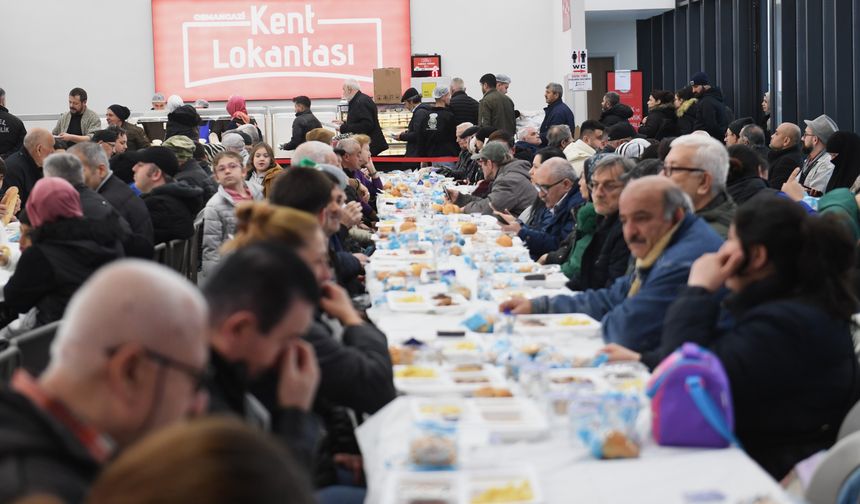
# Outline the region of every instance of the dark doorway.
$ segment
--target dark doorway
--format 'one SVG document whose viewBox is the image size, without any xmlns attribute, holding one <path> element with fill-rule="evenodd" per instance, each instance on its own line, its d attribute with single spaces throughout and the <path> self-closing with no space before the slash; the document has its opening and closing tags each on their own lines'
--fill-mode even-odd
<svg viewBox="0 0 860 504">
<path fill-rule="evenodd" d="M 607 91 L 607 72 L 615 71 L 614 57 L 606 57 L 598 58 L 590 57 L 588 63 L 589 71 L 592 75 L 592 90 L 587 92 L 587 100 L 588 106 L 587 111 L 588 115 L 587 119 L 599 119 L 602 110 L 601 105 L 603 96 Z"/>
</svg>

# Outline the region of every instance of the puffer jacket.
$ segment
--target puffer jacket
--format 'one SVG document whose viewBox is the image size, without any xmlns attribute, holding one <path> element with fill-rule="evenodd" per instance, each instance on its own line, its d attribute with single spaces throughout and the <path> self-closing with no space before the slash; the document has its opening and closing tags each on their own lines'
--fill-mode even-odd
<svg viewBox="0 0 860 504">
<path fill-rule="evenodd" d="M 657 106 L 649 112 L 645 124 L 641 125 L 638 131 L 639 134 L 647 138 L 652 138 L 658 141 L 668 137 L 674 137 L 679 136 L 678 118 L 674 105 L 670 103 Z"/>
<path fill-rule="evenodd" d="M 174 178 L 178 181 L 183 181 L 192 186 L 201 188 L 203 191 L 203 196 L 206 201 L 216 194 L 219 188 L 218 184 L 210 174 L 207 174 L 198 161 L 191 159 L 180 166 L 180 170 Z"/>
<path fill-rule="evenodd" d="M 633 109 L 627 105 L 622 103 L 618 103 L 607 109 L 601 113 L 600 122 L 607 128 L 617 123 L 625 121 L 629 122 L 629 120 L 633 115 Z"/>
<path fill-rule="evenodd" d="M 235 202 L 223 187 L 219 185 L 217 193 L 210 198 L 202 211 L 203 223 L 202 258 L 202 271 L 205 276 L 212 272 L 220 259 L 220 249 L 227 239 L 235 233 L 236 227 L 236 215 Z M 247 184 L 246 187 L 251 194 L 254 200 L 263 200 L 262 191 L 255 185 Z"/>
</svg>

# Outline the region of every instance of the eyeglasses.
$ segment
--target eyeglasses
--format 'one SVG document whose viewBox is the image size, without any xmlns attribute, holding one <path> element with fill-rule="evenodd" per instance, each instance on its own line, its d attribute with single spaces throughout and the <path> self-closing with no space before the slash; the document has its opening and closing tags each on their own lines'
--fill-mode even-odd
<svg viewBox="0 0 860 504">
<path fill-rule="evenodd" d="M 588 183 L 588 188 L 593 192 L 600 188 L 607 192 L 612 192 L 622 188 L 623 184 L 616 182 L 592 182 L 594 181 Z"/>
<path fill-rule="evenodd" d="M 210 380 L 212 375 L 211 369 L 207 366 L 202 369 L 199 369 L 187 364 L 178 361 L 158 352 L 145 348 L 143 349 L 145 356 L 163 367 L 172 368 L 188 376 L 191 381 L 194 392 L 200 392 Z M 114 347 L 107 350 L 108 357 L 112 357 L 118 351 L 120 347 Z"/>
<path fill-rule="evenodd" d="M 676 166 L 664 166 L 663 171 L 666 176 L 671 176 L 673 172 L 677 171 L 684 172 L 705 172 L 705 170 L 700 168 L 696 168 Z"/>
<path fill-rule="evenodd" d="M 537 184 L 533 184 L 536 189 L 537 189 L 539 193 L 546 193 L 553 187 L 561 183 L 565 180 L 568 180 L 563 178 L 554 183 L 549 185 Z"/>
</svg>

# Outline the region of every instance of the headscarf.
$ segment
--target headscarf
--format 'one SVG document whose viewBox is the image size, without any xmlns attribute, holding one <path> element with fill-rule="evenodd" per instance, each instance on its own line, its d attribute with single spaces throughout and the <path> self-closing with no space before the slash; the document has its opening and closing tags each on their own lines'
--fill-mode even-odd
<svg viewBox="0 0 860 504">
<path fill-rule="evenodd" d="M 171 95 L 168 99 L 165 108 L 168 113 L 170 113 L 174 111 L 181 106 L 184 105 L 184 102 L 180 96 L 176 95 Z"/>
<path fill-rule="evenodd" d="M 26 211 L 32 227 L 37 228 L 44 224 L 50 223 L 60 219 L 69 218 L 79 218 L 83 216 L 79 194 L 70 183 L 60 177 L 47 177 L 37 181 L 27 200 Z"/>
<path fill-rule="evenodd" d="M 226 105 L 226 109 L 231 118 L 242 124 L 250 124 L 250 119 L 246 107 L 246 102 L 243 96 L 234 95 L 229 98 Z"/>
<path fill-rule="evenodd" d="M 826 145 L 827 152 L 833 154 L 838 154 L 833 161 L 834 169 L 825 191 L 828 192 L 833 189 L 843 187 L 851 188 L 860 175 L 860 137 L 856 133 L 845 131 L 838 131 L 831 136 Z"/>
</svg>

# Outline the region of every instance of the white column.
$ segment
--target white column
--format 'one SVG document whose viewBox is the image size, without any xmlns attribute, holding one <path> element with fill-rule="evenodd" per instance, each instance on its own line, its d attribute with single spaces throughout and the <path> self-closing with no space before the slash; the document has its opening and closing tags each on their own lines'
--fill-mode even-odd
<svg viewBox="0 0 860 504">
<path fill-rule="evenodd" d="M 587 49 L 586 40 L 585 0 L 570 0 L 570 22 L 571 28 L 567 35 L 567 40 L 569 44 L 566 51 L 566 59 L 565 64 L 567 69 L 565 75 L 569 76 L 571 72 L 571 54 L 574 49 Z M 577 126 L 587 119 L 587 91 L 581 91 L 572 92 L 567 89 L 567 79 L 563 80 L 565 87 L 565 101 L 571 108 L 574 112 Z"/>
</svg>

